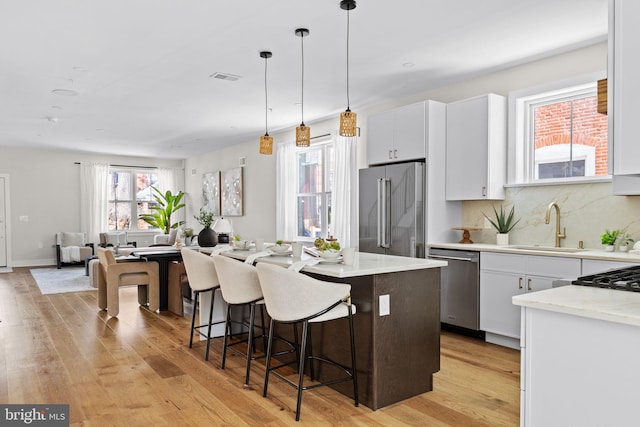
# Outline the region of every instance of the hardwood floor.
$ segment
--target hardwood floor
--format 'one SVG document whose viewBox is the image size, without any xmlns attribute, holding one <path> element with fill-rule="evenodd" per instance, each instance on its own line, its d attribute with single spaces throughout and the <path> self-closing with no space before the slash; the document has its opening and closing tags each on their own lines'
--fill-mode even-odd
<svg viewBox="0 0 640 427">
<path fill-rule="evenodd" d="M 13 272 L 0 275 L 0 403 L 69 403 L 71 425 L 112 426 L 128 426 L 295 425 L 295 390 L 274 378 L 269 381 L 269 397 L 262 398 L 264 367 L 263 361 L 253 363 L 250 388 L 243 388 L 245 360 L 229 352 L 225 371 L 220 369 L 221 339 L 213 341 L 209 362 L 204 361 L 204 343 L 196 343 L 193 349 L 188 348 L 190 317 L 179 317 L 169 313 L 153 314 L 138 306 L 135 288 L 121 289 L 119 318 L 109 318 L 106 313 L 97 309 L 97 293 L 93 291 L 42 296 L 27 268 L 15 268 Z M 441 339 L 441 371 L 434 376 L 434 391 L 407 400 L 377 411 L 362 406 L 355 408 L 352 400 L 326 387 L 304 393 L 300 425 L 425 426 L 517 426 L 519 422 L 519 352 L 448 332 L 443 332 Z"/>
</svg>

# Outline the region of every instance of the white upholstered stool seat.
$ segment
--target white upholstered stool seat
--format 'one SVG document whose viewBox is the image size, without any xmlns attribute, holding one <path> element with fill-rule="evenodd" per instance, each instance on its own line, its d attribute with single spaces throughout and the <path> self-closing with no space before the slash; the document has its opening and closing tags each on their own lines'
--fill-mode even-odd
<svg viewBox="0 0 640 427">
<path fill-rule="evenodd" d="M 270 373 L 297 389 L 296 422 L 300 419 L 302 391 L 320 386 L 346 381 L 352 381 L 355 407 L 359 405 L 353 321 L 355 306 L 350 301 L 351 285 L 321 281 L 295 271 L 262 262 L 256 265 L 267 313 L 271 316 L 263 396 L 267 397 L 268 383 Z M 323 357 L 313 356 L 310 346 L 310 324 L 345 318 L 348 318 L 351 355 L 351 367 L 347 367 Z M 303 327 L 299 358 L 296 362 L 298 369 L 297 384 L 279 374 L 276 370 L 292 363 L 284 363 L 274 367 L 271 366 L 273 340 L 274 322 L 291 323 L 302 323 Z M 340 368 L 347 374 L 343 377 L 304 387 L 304 370 L 307 359 L 310 363 L 310 374 L 313 381 L 315 372 L 313 364 L 314 360 L 331 364 Z M 307 345 L 309 349 L 307 356 Z"/>
<path fill-rule="evenodd" d="M 209 360 L 209 355 L 211 339 L 211 330 L 213 323 L 214 300 L 216 291 L 220 289 L 220 285 L 213 259 L 209 256 L 188 248 L 183 248 L 181 252 L 185 270 L 187 275 L 189 285 L 194 294 L 194 301 L 190 335 L 189 348 L 192 348 L 194 332 L 206 338 L 205 360 Z M 209 312 L 208 322 L 196 326 L 195 322 L 198 305 L 199 295 L 204 292 L 211 292 L 211 298 Z M 206 328 L 207 332 L 203 333 L 200 329 Z"/>
</svg>

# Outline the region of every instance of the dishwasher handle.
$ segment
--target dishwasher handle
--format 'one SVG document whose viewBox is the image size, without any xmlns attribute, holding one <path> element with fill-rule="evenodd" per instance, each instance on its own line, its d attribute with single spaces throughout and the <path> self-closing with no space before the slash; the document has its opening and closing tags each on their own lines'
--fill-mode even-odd
<svg viewBox="0 0 640 427">
<path fill-rule="evenodd" d="M 428 254 L 428 258 L 437 259 L 448 260 L 465 261 L 467 262 L 478 263 L 478 260 L 474 258 L 469 258 L 450 256 L 429 255 Z"/>
</svg>

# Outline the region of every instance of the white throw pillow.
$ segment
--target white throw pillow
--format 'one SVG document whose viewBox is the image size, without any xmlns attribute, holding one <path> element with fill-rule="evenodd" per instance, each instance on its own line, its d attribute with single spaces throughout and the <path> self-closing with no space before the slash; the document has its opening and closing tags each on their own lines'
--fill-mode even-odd
<svg viewBox="0 0 640 427">
<path fill-rule="evenodd" d="M 106 235 L 106 244 L 109 245 L 109 244 L 113 246 L 121 245 L 125 245 L 126 243 L 125 232 L 107 232 Z"/>
<path fill-rule="evenodd" d="M 84 233 L 63 232 L 61 238 L 61 247 L 76 246 L 85 246 L 85 240 Z"/>
</svg>

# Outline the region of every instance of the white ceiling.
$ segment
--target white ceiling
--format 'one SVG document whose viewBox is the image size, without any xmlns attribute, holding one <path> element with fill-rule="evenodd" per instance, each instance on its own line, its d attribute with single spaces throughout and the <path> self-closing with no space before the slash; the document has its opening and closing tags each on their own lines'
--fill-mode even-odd
<svg viewBox="0 0 640 427">
<path fill-rule="evenodd" d="M 187 158 L 232 144 L 259 138 L 265 129 L 264 62 L 258 55 L 263 49 L 274 52 L 268 63 L 269 133 L 296 126 L 300 122 L 301 64 L 300 38 L 294 35 L 295 28 L 308 27 L 310 35 L 304 38 L 305 62 L 305 123 L 338 115 L 346 106 L 346 12 L 339 7 L 339 0 L 92 0 L 0 0 L 0 146 L 57 148 L 133 156 Z M 353 110 L 407 96 L 492 71 L 607 39 L 607 0 L 358 0 L 358 7 L 350 13 L 350 103 Z M 209 78 L 215 71 L 242 76 L 235 82 Z M 52 94 L 53 89 L 72 89 L 77 97 Z"/>
</svg>

